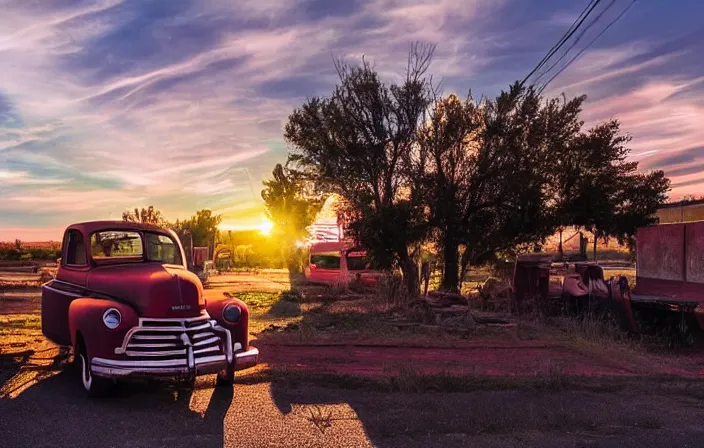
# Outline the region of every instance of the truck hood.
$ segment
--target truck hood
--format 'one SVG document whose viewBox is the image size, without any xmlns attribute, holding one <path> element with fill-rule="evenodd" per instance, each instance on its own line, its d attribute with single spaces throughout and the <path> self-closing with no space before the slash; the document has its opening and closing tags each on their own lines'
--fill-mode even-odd
<svg viewBox="0 0 704 448">
<path fill-rule="evenodd" d="M 128 302 L 136 308 L 141 317 L 164 318 L 181 318 L 198 316 L 205 307 L 202 284 L 196 275 L 181 267 L 151 263 L 127 263 L 116 265 L 108 265 L 95 268 L 88 274 L 86 286 L 88 290 Z"/>
</svg>

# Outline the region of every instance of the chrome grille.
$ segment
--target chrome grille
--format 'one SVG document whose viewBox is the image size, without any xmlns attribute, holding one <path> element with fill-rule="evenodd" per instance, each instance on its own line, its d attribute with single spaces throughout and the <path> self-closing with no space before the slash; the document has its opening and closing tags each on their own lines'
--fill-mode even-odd
<svg viewBox="0 0 704 448">
<path fill-rule="evenodd" d="M 123 354 L 135 361 L 169 361 L 173 364 L 187 366 L 191 369 L 202 363 L 210 363 L 224 361 L 232 362 L 232 349 L 231 336 L 228 330 L 221 327 L 205 313 L 199 317 L 184 319 L 171 319 L 141 318 L 138 326 L 131 329 L 126 336 L 122 346 L 115 349 L 115 354 Z"/>
</svg>

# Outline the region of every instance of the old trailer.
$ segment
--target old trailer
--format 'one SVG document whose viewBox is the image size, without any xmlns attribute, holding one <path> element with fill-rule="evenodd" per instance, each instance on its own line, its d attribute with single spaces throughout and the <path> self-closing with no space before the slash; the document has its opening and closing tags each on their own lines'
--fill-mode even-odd
<svg viewBox="0 0 704 448">
<path fill-rule="evenodd" d="M 684 223 L 655 225 L 638 229 L 636 236 L 636 284 L 631 293 L 632 310 L 639 326 L 677 325 L 682 333 L 689 335 L 692 329 L 704 329 L 704 220 Z"/>
<path fill-rule="evenodd" d="M 513 287 L 517 309 L 522 309 L 526 303 L 549 313 L 558 310 L 581 314 L 587 313 L 604 315 L 608 314 L 618 319 L 625 329 L 636 332 L 664 331 L 673 332 L 686 343 L 691 343 L 693 330 L 704 330 L 704 221 L 675 224 L 659 224 L 638 229 L 636 235 L 636 283 L 632 286 L 624 276 L 605 278 L 603 267 L 596 263 L 554 264 L 550 257 L 534 255 L 518 257 L 514 268 Z"/>
</svg>

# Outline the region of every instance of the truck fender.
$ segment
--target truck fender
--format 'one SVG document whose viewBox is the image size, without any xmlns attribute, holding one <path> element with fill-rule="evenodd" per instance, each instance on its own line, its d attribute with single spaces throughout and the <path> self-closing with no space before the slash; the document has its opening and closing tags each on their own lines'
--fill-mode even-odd
<svg viewBox="0 0 704 448">
<path fill-rule="evenodd" d="M 206 310 L 212 319 L 216 320 L 219 325 L 231 331 L 233 343 L 238 341 L 246 351 L 249 347 L 248 340 L 249 336 L 248 331 L 248 323 L 249 313 L 247 305 L 242 301 L 231 296 L 214 299 L 208 299 L 206 303 Z M 240 308 L 241 312 L 239 320 L 234 323 L 227 322 L 223 317 L 223 309 L 230 304 L 235 304 Z"/>
<path fill-rule="evenodd" d="M 71 344 L 75 352 L 77 348 L 77 338 L 80 333 L 91 357 L 103 357 L 115 359 L 120 357 L 113 352 L 115 348 L 121 346 L 127 331 L 137 325 L 139 320 L 136 311 L 128 305 L 111 300 L 82 297 L 72 301 L 69 307 L 69 326 L 71 338 Z M 116 309 L 121 314 L 121 321 L 117 328 L 113 329 L 106 327 L 103 321 L 104 312 L 112 308 Z"/>
</svg>

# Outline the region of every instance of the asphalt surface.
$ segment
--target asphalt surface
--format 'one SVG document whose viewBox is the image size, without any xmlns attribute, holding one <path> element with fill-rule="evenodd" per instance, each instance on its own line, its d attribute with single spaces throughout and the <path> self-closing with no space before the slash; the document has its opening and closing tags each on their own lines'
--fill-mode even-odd
<svg viewBox="0 0 704 448">
<path fill-rule="evenodd" d="M 0 447 L 369 447 L 400 448 L 481 446 L 486 447 L 702 447 L 704 428 L 701 395 L 650 393 L 646 390 L 612 393 L 565 391 L 544 392 L 492 391 L 465 393 L 389 393 L 305 384 L 236 384 L 234 388 L 213 388 L 210 377 L 201 378 L 194 389 L 180 389 L 158 384 L 134 384 L 118 388 L 112 397 L 96 400 L 86 399 L 73 369 L 66 366 L 55 375 L 38 381 L 13 398 L 0 399 Z"/>
</svg>

